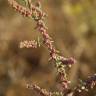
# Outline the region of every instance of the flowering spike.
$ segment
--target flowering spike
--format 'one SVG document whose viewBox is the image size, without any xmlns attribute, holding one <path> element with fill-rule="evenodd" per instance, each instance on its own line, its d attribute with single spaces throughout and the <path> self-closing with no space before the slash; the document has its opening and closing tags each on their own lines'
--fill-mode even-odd
<svg viewBox="0 0 96 96">
<path fill-rule="evenodd" d="M 59 75 L 60 75 L 60 78 L 59 78 L 61 86 L 63 89 L 62 95 L 60 96 L 68 96 L 69 93 L 73 93 L 70 95 L 73 96 L 75 92 L 79 92 L 79 93 L 83 91 L 88 91 L 88 89 L 93 89 L 96 84 L 96 74 L 95 74 L 87 79 L 81 86 L 80 83 L 77 87 L 76 86 L 72 92 L 69 87 L 70 81 L 68 79 L 66 72 L 66 66 L 69 66 L 75 63 L 75 59 L 71 58 L 66 58 L 60 55 L 59 54 L 53 44 L 53 40 L 52 39 L 47 32 L 48 30 L 44 21 L 44 18 L 47 16 L 45 12 L 42 11 L 41 7 L 40 0 L 38 0 L 38 1 L 34 6 L 31 1 L 32 0 L 22 0 L 25 1 L 26 6 L 25 7 L 19 4 L 14 0 L 8 0 L 9 4 L 18 12 L 22 15 L 24 16 L 34 18 L 32 19 L 36 22 L 36 26 L 35 30 L 36 29 L 41 33 L 43 40 L 42 38 L 43 42 L 43 43 L 47 48 L 49 52 L 51 60 L 53 60 L 55 62 L 55 66 Z M 18 47 L 23 48 L 38 48 L 36 47 L 41 45 L 40 44 L 39 37 L 36 43 L 35 39 L 33 42 L 32 40 L 28 41 L 26 40 L 22 42 L 20 42 L 20 46 Z M 31 88 L 38 93 L 40 93 L 41 96 L 52 96 L 52 93 L 45 90 L 46 89 L 41 89 L 39 86 L 35 85 L 28 85 L 27 88 Z M 57 95 L 59 94 L 55 94 L 53 95 Z"/>
</svg>

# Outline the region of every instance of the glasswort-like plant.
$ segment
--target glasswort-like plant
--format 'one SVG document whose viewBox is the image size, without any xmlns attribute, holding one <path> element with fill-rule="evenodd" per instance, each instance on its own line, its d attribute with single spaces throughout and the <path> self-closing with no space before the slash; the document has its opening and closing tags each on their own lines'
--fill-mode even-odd
<svg viewBox="0 0 96 96">
<path fill-rule="evenodd" d="M 42 41 L 39 42 L 39 40 L 35 41 L 37 40 L 33 40 L 27 41 L 29 40 L 22 41 L 20 42 L 20 46 L 18 47 L 23 48 L 36 48 L 40 47 L 41 44 L 45 45 L 48 50 L 50 55 L 50 59 L 48 60 L 56 62 L 54 63 L 57 70 L 59 76 L 60 86 L 61 86 L 63 90 L 60 92 L 52 92 L 46 91 L 46 90 L 41 88 L 35 84 L 27 84 L 27 88 L 31 89 L 38 93 L 41 96 L 79 96 L 77 95 L 83 91 L 87 91 L 91 88 L 92 89 L 96 84 L 96 74 L 94 74 L 94 75 L 90 77 L 85 81 L 80 84 L 78 84 L 75 88 L 71 89 L 70 87 L 70 83 L 71 83 L 67 76 L 66 71 L 67 68 L 65 67 L 70 67 L 71 65 L 75 63 L 75 59 L 71 57 L 70 58 L 66 58 L 61 55 L 60 54 L 58 50 L 56 50 L 55 46 L 54 48 L 52 37 L 50 37 L 48 33 L 48 29 L 46 25 L 44 20 L 47 15 L 46 13 L 42 11 L 41 0 L 37 0 L 37 3 L 35 4 L 33 4 L 31 0 L 21 0 L 24 2 L 25 6 L 24 5 L 20 5 L 17 1 L 13 0 L 8 0 L 9 4 L 16 10 L 16 12 L 20 13 L 23 16 L 28 17 L 36 22 L 36 26 L 35 29 L 40 33 L 42 37 Z"/>
</svg>

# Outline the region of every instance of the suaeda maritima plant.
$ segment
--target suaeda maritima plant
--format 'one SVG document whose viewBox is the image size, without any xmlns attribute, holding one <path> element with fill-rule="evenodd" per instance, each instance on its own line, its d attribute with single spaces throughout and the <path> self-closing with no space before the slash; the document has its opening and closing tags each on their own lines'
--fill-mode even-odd
<svg viewBox="0 0 96 96">
<path fill-rule="evenodd" d="M 27 86 L 27 88 L 31 89 L 36 92 L 37 92 L 39 96 L 81 96 L 83 95 L 78 95 L 84 91 L 86 92 L 95 87 L 93 86 L 96 86 L 96 74 L 95 74 L 92 76 L 88 77 L 88 79 L 79 84 L 75 87 L 71 89 L 70 86 L 71 82 L 68 79 L 66 71 L 66 67 L 70 67 L 73 64 L 75 64 L 75 59 L 71 57 L 70 58 L 66 58 L 61 55 L 60 54 L 58 50 L 56 50 L 56 48 L 54 46 L 52 37 L 49 36 L 48 32 L 48 28 L 45 23 L 45 19 L 47 15 L 46 13 L 42 11 L 41 0 L 37 0 L 36 4 L 33 4 L 31 0 L 21 0 L 24 1 L 24 4 L 22 5 L 17 2 L 18 1 L 12 0 L 8 0 L 9 4 L 13 7 L 12 8 L 16 10 L 16 12 L 20 13 L 22 16 L 27 17 L 35 21 L 36 23 L 36 25 L 35 30 L 36 30 L 40 33 L 42 37 L 42 41 L 39 42 L 38 40 L 33 40 L 27 41 L 29 40 L 21 41 L 20 44 L 20 48 L 36 48 L 40 47 L 41 43 L 42 44 L 48 49 L 50 56 L 49 60 L 54 62 L 55 65 L 54 65 L 57 70 L 59 77 L 58 75 L 59 79 L 60 86 L 62 89 L 62 91 L 54 92 L 50 92 L 45 89 L 40 88 L 40 87 L 35 84 L 26 84 Z"/>
</svg>

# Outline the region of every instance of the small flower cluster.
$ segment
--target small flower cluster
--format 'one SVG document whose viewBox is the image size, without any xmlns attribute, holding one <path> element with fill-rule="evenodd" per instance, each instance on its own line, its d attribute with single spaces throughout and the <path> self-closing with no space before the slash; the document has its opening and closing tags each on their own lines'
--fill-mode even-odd
<svg viewBox="0 0 96 96">
<path fill-rule="evenodd" d="M 60 87 L 62 90 L 63 91 L 67 89 L 68 89 L 68 83 L 69 85 L 70 81 L 68 81 L 65 73 L 63 72 L 59 72 L 59 81 Z"/>
<path fill-rule="evenodd" d="M 74 94 L 79 93 L 77 92 L 81 93 L 82 91 L 86 91 L 87 92 L 91 89 L 93 89 L 96 85 L 96 74 L 93 75 L 89 77 L 84 81 L 81 81 L 81 84 L 78 84 L 78 86 L 74 88 Z"/>
<path fill-rule="evenodd" d="M 30 41 L 24 40 L 25 41 L 21 41 L 19 47 L 22 48 L 37 48 L 38 43 L 34 40 L 32 41 L 31 39 Z"/>
<path fill-rule="evenodd" d="M 28 9 L 24 7 L 19 4 L 14 0 L 8 0 L 9 4 L 17 11 L 22 15 L 27 17 L 31 17 L 32 12 Z"/>
<path fill-rule="evenodd" d="M 61 92 L 50 92 L 45 89 L 43 89 L 36 85 L 29 84 L 28 83 L 26 87 L 29 89 L 32 89 L 33 90 L 37 93 L 39 93 L 39 96 L 63 96 L 63 93 Z"/>
<path fill-rule="evenodd" d="M 34 90 L 37 94 L 38 92 L 40 96 L 52 96 L 52 93 L 47 91 L 45 90 L 47 89 L 43 89 L 36 85 L 28 84 L 27 83 L 27 88 Z"/>
<path fill-rule="evenodd" d="M 89 88 L 87 89 L 92 88 L 90 89 L 94 88 L 95 85 L 96 87 L 96 74 L 95 74 L 91 76 L 85 81 L 85 84 L 86 88 Z"/>
<path fill-rule="evenodd" d="M 46 18 L 46 14 L 41 11 L 39 7 L 40 7 L 39 1 L 36 5 L 35 7 L 31 2 L 31 0 L 28 0 L 28 2 L 25 1 L 27 0 L 23 0 L 27 3 L 29 3 L 27 4 L 29 8 L 27 8 L 19 4 L 14 0 L 8 0 L 9 4 L 18 12 L 22 15 L 26 17 L 31 17 L 36 21 L 44 18 L 45 16 Z"/>
<path fill-rule="evenodd" d="M 61 92 L 52 92 L 52 96 L 63 96 L 63 93 Z"/>
</svg>

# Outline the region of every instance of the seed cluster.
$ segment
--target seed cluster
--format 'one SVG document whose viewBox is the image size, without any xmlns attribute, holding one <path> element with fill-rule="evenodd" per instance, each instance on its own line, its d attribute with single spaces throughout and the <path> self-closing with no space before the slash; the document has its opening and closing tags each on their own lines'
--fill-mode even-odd
<svg viewBox="0 0 96 96">
<path fill-rule="evenodd" d="M 34 39 L 33 42 L 31 39 L 30 41 L 24 40 L 25 41 L 21 41 L 19 47 L 22 48 L 37 48 L 37 43 Z"/>
<path fill-rule="evenodd" d="M 94 88 L 96 85 L 96 74 L 95 74 L 91 76 L 86 79 L 86 80 L 81 82 L 81 84 L 78 84 L 78 86 L 74 88 L 74 94 L 83 92 L 84 91 L 88 92 L 89 90 Z"/>
<path fill-rule="evenodd" d="M 22 15 L 27 17 L 31 17 L 32 13 L 30 10 L 25 7 L 24 7 L 20 5 L 14 0 L 8 0 L 10 5 L 18 12 Z"/>
<path fill-rule="evenodd" d="M 36 85 L 28 84 L 27 83 L 27 88 L 34 90 L 37 94 L 38 92 L 40 96 L 52 96 L 52 93 L 47 91 L 45 90 L 47 89 L 43 89 Z"/>
<path fill-rule="evenodd" d="M 96 87 L 96 74 L 94 74 L 94 75 L 89 77 L 85 82 L 86 89 L 87 87 L 88 89 L 91 88 L 92 89 L 95 85 Z"/>
</svg>

